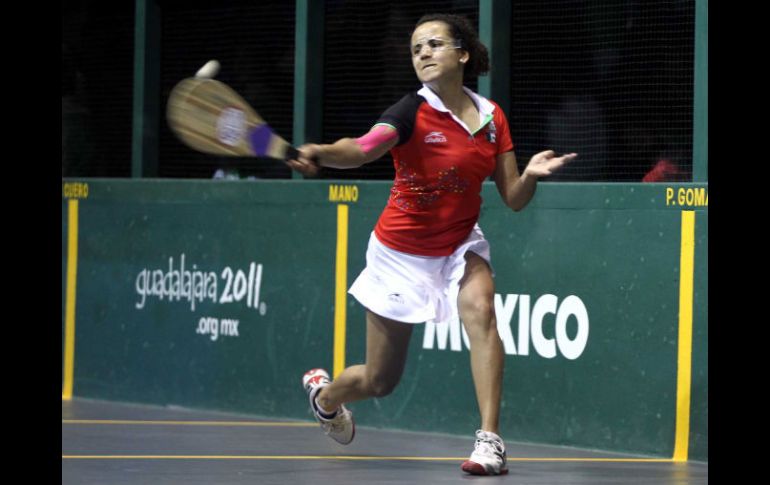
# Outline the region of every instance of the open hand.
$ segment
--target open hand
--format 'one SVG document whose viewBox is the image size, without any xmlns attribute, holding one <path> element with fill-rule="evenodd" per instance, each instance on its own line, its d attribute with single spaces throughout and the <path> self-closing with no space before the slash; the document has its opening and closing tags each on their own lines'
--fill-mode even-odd
<svg viewBox="0 0 770 485">
<path fill-rule="evenodd" d="M 553 150 L 548 150 L 535 154 L 531 159 L 524 171 L 524 173 L 538 178 L 551 175 L 554 172 L 561 168 L 564 164 L 568 163 L 578 156 L 576 153 L 567 154 L 557 157 Z"/>
</svg>

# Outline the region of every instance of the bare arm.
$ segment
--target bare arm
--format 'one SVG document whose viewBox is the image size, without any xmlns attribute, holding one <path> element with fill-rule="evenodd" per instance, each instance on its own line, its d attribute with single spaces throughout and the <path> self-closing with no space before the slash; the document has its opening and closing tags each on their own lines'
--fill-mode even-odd
<svg viewBox="0 0 770 485">
<path fill-rule="evenodd" d="M 574 159 L 577 155 L 573 153 L 559 157 L 555 157 L 555 152 L 548 150 L 534 155 L 525 169 L 524 173 L 520 175 L 517 166 L 514 151 L 507 152 L 497 155 L 497 162 L 494 177 L 498 190 L 505 204 L 515 211 L 520 211 L 527 205 L 534 195 L 536 190 L 537 180 L 541 177 L 549 175 L 566 163 Z"/>
<path fill-rule="evenodd" d="M 398 136 L 396 130 L 388 126 L 376 125 L 367 134 L 359 138 L 342 138 L 331 144 L 306 144 L 299 147 L 300 157 L 296 160 L 291 160 L 287 162 L 290 167 L 306 175 L 316 175 L 319 166 L 343 169 L 355 168 L 380 158 L 398 142 Z M 317 161 L 318 167 L 313 161 Z"/>
</svg>

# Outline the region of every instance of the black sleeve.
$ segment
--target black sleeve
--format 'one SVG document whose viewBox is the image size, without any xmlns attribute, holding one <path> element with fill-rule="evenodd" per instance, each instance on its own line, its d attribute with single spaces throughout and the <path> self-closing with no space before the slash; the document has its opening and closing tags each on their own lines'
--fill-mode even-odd
<svg viewBox="0 0 770 485">
<path fill-rule="evenodd" d="M 397 146 L 406 143 L 411 137 L 413 130 L 417 111 L 421 103 L 426 101 L 415 92 L 406 95 L 396 103 L 390 107 L 378 118 L 377 123 L 385 123 L 393 126 L 397 129 L 399 138 Z"/>
</svg>

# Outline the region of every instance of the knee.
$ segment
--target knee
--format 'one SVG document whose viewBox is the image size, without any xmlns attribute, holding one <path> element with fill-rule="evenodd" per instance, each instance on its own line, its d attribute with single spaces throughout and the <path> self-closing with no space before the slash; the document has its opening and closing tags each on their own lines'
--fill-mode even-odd
<svg viewBox="0 0 770 485">
<path fill-rule="evenodd" d="M 494 318 L 494 304 L 492 295 L 478 295 L 462 299 L 459 303 L 459 310 L 461 318 L 465 321 L 478 323 L 482 328 L 488 325 Z"/>
<path fill-rule="evenodd" d="M 460 310 L 460 317 L 464 327 L 469 337 L 473 341 L 477 341 L 493 339 L 499 339 L 497 328 L 493 301 L 492 298 L 479 298 L 466 303 Z"/>
<path fill-rule="evenodd" d="M 392 393 L 397 386 L 398 382 L 398 379 L 390 378 L 386 376 L 378 375 L 373 375 L 368 377 L 368 387 L 372 397 L 384 397 Z"/>
</svg>

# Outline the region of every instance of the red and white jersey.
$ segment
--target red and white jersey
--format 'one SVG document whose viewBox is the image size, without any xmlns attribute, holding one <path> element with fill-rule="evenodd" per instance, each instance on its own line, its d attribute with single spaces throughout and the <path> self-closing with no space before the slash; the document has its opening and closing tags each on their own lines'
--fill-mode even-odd
<svg viewBox="0 0 770 485">
<path fill-rule="evenodd" d="M 388 247 L 406 253 L 428 256 L 448 256 L 469 235 L 478 219 L 482 200 L 480 194 L 483 181 L 494 173 L 497 155 L 513 149 L 508 123 L 504 114 L 497 104 L 465 88 L 466 93 L 473 99 L 480 114 L 480 127 L 472 133 L 465 123 L 451 113 L 435 93 L 425 86 L 417 92 L 408 94 L 384 112 L 377 122 L 396 128 L 399 136 L 398 144 L 391 149 L 396 173 L 389 200 L 374 229 L 377 238 Z"/>
</svg>

